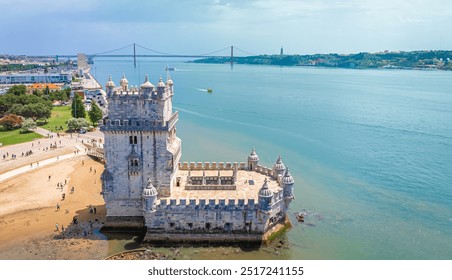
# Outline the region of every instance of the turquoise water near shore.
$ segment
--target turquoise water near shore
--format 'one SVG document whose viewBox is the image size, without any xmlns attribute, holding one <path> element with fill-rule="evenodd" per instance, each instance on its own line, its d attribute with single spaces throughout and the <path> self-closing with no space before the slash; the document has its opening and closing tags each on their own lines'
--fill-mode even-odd
<svg viewBox="0 0 452 280">
<path fill-rule="evenodd" d="M 294 201 L 289 214 L 294 226 L 286 235 L 285 241 L 289 248 L 273 258 L 304 259 L 452 259 L 452 72 L 395 70 L 361 70 L 318 68 L 235 65 L 232 70 L 230 65 L 196 64 L 176 60 L 170 61 L 142 60 L 134 70 L 132 61 L 96 59 L 91 72 L 101 84 L 105 84 L 110 73 L 116 85 L 125 72 L 131 85 L 138 85 L 144 81 L 144 75 L 148 73 L 153 84 L 157 84 L 160 75 L 166 80 L 165 66 L 169 65 L 177 69 L 170 73 L 175 85 L 173 104 L 180 114 L 176 132 L 182 140 L 182 161 L 244 161 L 254 145 L 263 165 L 271 167 L 280 153 L 296 181 Z M 228 254 L 220 258 L 262 258 L 263 250 Z M 210 258 L 218 249 L 199 249 L 195 251 L 199 258 Z M 295 222 L 294 213 L 301 210 L 309 212 L 305 224 Z M 213 89 L 213 94 L 206 93 L 207 88 Z"/>
</svg>

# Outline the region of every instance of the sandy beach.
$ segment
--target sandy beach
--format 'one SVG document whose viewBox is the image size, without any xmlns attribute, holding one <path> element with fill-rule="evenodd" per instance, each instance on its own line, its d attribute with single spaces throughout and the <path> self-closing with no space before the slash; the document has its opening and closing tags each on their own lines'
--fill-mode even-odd
<svg viewBox="0 0 452 280">
<path fill-rule="evenodd" d="M 50 151 L 42 151 L 44 146 L 53 141 L 59 143 L 60 139 L 40 139 L 39 144 L 35 141 L 10 147 L 3 147 L 0 151 L 0 155 L 28 149 L 36 150 L 32 156 L 24 157 L 19 156 L 16 160 L 3 160 L 0 165 L 0 175 L 21 168 L 30 168 L 17 175 L 0 182 L 0 259 L 100 259 L 106 257 L 108 253 L 108 243 L 98 232 L 105 217 L 104 202 L 101 193 L 101 187 L 100 176 L 103 170 L 103 165 L 87 156 L 76 152 L 81 141 L 67 137 L 61 139 L 61 147 Z M 36 164 L 44 159 L 48 159 L 46 163 Z M 73 217 L 77 218 L 78 224 L 73 223 Z M 59 211 L 56 204 L 60 206 Z"/>
</svg>

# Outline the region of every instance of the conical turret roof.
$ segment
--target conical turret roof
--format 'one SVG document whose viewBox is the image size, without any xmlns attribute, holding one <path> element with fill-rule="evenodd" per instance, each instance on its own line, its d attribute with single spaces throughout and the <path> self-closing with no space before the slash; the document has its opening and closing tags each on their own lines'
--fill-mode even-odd
<svg viewBox="0 0 452 280">
<path fill-rule="evenodd" d="M 160 78 L 157 86 L 160 87 L 165 87 L 165 84 L 164 84 L 161 76 Z"/>
<path fill-rule="evenodd" d="M 266 177 L 263 185 L 259 191 L 259 196 L 264 197 L 271 197 L 273 196 L 273 192 L 268 188 L 267 178 Z"/>
<path fill-rule="evenodd" d="M 285 184 L 293 184 L 294 182 L 294 180 L 289 171 L 289 167 L 288 169 L 287 167 L 284 175 L 282 179 L 282 183 Z"/>
<path fill-rule="evenodd" d="M 251 161 L 259 161 L 259 158 L 256 152 L 254 147 L 253 146 L 251 153 L 248 157 L 248 160 Z"/>
<path fill-rule="evenodd" d="M 285 167 L 283 163 L 280 154 L 274 166 L 274 169 L 277 171 L 281 171 L 285 169 Z"/>
<path fill-rule="evenodd" d="M 113 81 L 112 80 L 111 75 L 109 75 L 109 78 L 106 84 L 106 87 L 115 87 L 115 85 Z"/>
<path fill-rule="evenodd" d="M 143 190 L 142 195 L 144 197 L 158 196 L 156 195 L 158 194 L 156 189 L 153 185 L 150 179 L 149 178 L 146 188 Z"/>
<path fill-rule="evenodd" d="M 151 83 L 150 83 L 147 73 L 145 77 L 145 82 L 139 86 L 142 88 L 152 88 L 155 86 Z"/>
</svg>

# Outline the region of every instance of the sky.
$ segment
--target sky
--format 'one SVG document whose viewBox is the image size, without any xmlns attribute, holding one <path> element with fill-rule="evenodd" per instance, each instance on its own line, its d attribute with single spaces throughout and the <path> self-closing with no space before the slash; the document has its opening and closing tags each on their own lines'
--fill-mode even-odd
<svg viewBox="0 0 452 280">
<path fill-rule="evenodd" d="M 0 0 L 0 54 L 48 55 L 52 54 L 100 53 L 120 48 L 135 43 L 153 50 L 173 54 L 204 54 L 224 49 L 219 55 L 227 55 L 229 46 L 234 45 L 236 55 L 261 54 L 278 54 L 282 45 L 286 54 L 345 53 L 390 51 L 433 50 L 452 50 L 452 0 L 163 0 L 159 1 L 119 0 Z M 130 54 L 133 48 L 129 47 L 111 54 Z M 138 53 L 149 54 L 153 52 L 138 48 Z"/>
</svg>

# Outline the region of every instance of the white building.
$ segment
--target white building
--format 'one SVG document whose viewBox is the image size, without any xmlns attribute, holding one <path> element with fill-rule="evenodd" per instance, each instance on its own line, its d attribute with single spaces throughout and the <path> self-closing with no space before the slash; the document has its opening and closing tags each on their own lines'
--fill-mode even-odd
<svg viewBox="0 0 452 280">
<path fill-rule="evenodd" d="M 0 84 L 23 84 L 44 83 L 67 83 L 71 82 L 72 76 L 71 72 L 49 73 L 38 72 L 40 73 L 18 73 L 0 74 Z"/>
</svg>

